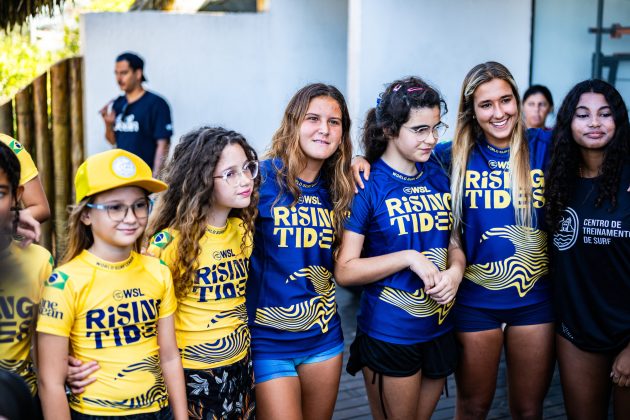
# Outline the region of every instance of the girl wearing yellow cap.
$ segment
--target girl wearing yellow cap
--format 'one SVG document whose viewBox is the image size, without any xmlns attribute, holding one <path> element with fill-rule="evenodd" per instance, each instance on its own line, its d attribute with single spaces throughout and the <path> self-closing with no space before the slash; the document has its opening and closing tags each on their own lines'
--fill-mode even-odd
<svg viewBox="0 0 630 420">
<path fill-rule="evenodd" d="M 167 185 L 151 177 L 151 169 L 140 158 L 126 151 L 118 149 L 91 156 L 80 166 L 75 179 L 76 203 L 69 216 L 67 249 L 60 265 L 44 285 L 37 328 L 38 334 L 40 395 L 45 417 L 59 419 L 92 419 L 97 417 L 142 415 L 142 419 L 187 418 L 183 371 L 175 338 L 173 314 L 176 306 L 170 271 L 160 260 L 138 254 L 139 244 L 147 223 L 150 204 L 147 193 L 165 190 Z M 64 388 L 69 353 L 81 361 L 98 360 L 100 368 L 94 374 L 96 381 L 88 386 L 82 394 L 70 396 L 68 405 Z"/>
</svg>

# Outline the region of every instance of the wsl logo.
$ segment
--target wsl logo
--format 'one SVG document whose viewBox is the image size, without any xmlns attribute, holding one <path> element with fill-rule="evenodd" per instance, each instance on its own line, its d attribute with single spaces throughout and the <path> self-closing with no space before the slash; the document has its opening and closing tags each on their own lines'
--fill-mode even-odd
<svg viewBox="0 0 630 420">
<path fill-rule="evenodd" d="M 489 168 L 493 170 L 498 169 L 509 169 L 509 161 L 504 161 L 488 160 L 488 164 Z"/>
<path fill-rule="evenodd" d="M 571 248 L 576 242 L 578 234 L 579 219 L 575 211 L 568 206 L 564 211 L 559 224 L 561 226 L 554 235 L 553 242 L 560 252 Z"/>
<path fill-rule="evenodd" d="M 407 187 L 403 188 L 403 192 L 406 194 L 414 194 L 425 193 L 429 193 L 432 191 L 425 186 L 416 186 L 414 187 Z"/>
</svg>

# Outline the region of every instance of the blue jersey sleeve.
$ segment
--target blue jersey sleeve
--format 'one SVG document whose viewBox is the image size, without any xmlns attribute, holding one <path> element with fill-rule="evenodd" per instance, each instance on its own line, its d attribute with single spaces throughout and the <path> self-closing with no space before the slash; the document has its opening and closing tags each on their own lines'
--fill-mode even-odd
<svg viewBox="0 0 630 420">
<path fill-rule="evenodd" d="M 369 194 L 371 185 L 370 181 L 364 181 L 365 188 L 360 190 L 358 194 L 354 197 L 351 209 L 351 212 L 345 224 L 345 229 L 359 234 L 364 235 L 367 229 L 372 212 L 372 206 Z"/>
</svg>

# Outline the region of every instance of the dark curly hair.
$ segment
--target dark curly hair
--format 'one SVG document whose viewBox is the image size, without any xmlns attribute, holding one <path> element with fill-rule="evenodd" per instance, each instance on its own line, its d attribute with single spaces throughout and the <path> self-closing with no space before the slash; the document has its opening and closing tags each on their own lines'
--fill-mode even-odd
<svg viewBox="0 0 630 420">
<path fill-rule="evenodd" d="M 372 163 L 379 159 L 387 148 L 389 139 L 398 136 L 401 126 L 408 121 L 411 110 L 417 108 L 430 108 L 439 107 L 441 116 L 447 112 L 447 105 L 437 90 L 418 77 L 407 77 L 407 78 L 395 81 L 388 85 L 384 92 L 380 94 L 376 107 L 369 110 L 366 116 L 366 120 L 362 129 L 361 143 L 367 160 Z"/>
<path fill-rule="evenodd" d="M 569 92 L 563 101 L 558 111 L 556 122 L 552 135 L 553 141 L 550 166 L 546 178 L 546 190 L 545 194 L 547 210 L 546 216 L 547 222 L 551 231 L 558 229 L 562 211 L 568 205 L 568 201 L 575 191 L 577 178 L 582 160 L 580 149 L 573 137 L 571 126 L 581 95 L 585 93 L 597 93 L 603 95 L 612 112 L 615 124 L 615 132 L 604 152 L 604 159 L 600 171 L 601 175 L 597 179 L 597 196 L 594 204 L 599 208 L 606 201 L 610 202 L 612 211 L 616 205 L 616 195 L 619 185 L 623 165 L 627 162 L 630 150 L 630 127 L 627 108 L 620 94 L 612 85 L 600 80 L 586 80 L 574 86 Z"/>
<path fill-rule="evenodd" d="M 241 145 L 248 160 L 258 160 L 257 154 L 242 135 L 236 132 L 219 127 L 201 127 L 186 134 L 181 138 L 164 170 L 164 180 L 170 187 L 159 196 L 156 206 L 147 229 L 147 239 L 168 227 L 179 231 L 175 267 L 172 272 L 176 295 L 180 300 L 191 290 L 198 267 L 198 258 L 201 252 L 199 242 L 206 232 L 208 212 L 212 205 L 212 196 L 214 188 L 214 171 L 223 150 L 228 145 Z M 260 176 L 254 180 L 254 186 L 249 206 L 242 209 L 232 209 L 228 217 L 241 217 L 245 230 L 241 250 L 250 245 L 253 234 L 259 196 L 258 191 Z"/>
</svg>

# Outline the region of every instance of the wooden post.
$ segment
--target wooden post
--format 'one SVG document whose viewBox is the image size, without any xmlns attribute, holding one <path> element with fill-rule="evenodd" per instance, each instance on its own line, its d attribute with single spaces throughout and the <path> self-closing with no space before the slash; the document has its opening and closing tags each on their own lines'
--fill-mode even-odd
<svg viewBox="0 0 630 420">
<path fill-rule="evenodd" d="M 73 181 L 70 174 L 70 140 L 68 78 L 68 61 L 64 60 L 51 67 L 52 124 L 54 191 L 54 226 L 56 249 L 56 254 L 59 258 L 63 253 L 66 237 L 65 233 L 67 220 L 67 206 L 70 202 L 70 194 Z"/>
<path fill-rule="evenodd" d="M 45 73 L 33 81 L 33 106 L 34 128 L 34 147 L 37 157 L 36 161 L 40 178 L 46 195 L 50 203 L 54 193 L 53 186 L 53 174 L 52 147 L 50 135 L 47 100 L 47 74 Z M 54 205 L 51 205 L 51 219 L 41 225 L 41 237 L 40 244 L 50 250 L 52 250 L 52 229 L 54 218 Z"/>
<path fill-rule="evenodd" d="M 32 86 L 29 85 L 16 94 L 15 98 L 16 106 L 17 134 L 17 139 L 34 158 L 36 157 L 33 148 L 34 129 L 33 114 L 33 99 Z"/>
<path fill-rule="evenodd" d="M 8 135 L 14 138 L 13 119 L 13 109 L 12 100 L 10 100 L 5 103 L 0 105 L 0 132 Z"/>
<path fill-rule="evenodd" d="M 83 115 L 83 104 L 82 100 L 83 96 L 82 75 L 82 57 L 75 57 L 70 60 L 69 76 L 70 90 L 70 116 L 71 138 L 71 175 L 73 178 L 84 159 Z M 74 196 L 74 188 L 72 188 L 73 194 Z"/>
</svg>

